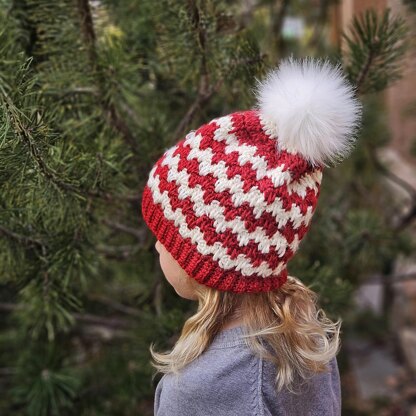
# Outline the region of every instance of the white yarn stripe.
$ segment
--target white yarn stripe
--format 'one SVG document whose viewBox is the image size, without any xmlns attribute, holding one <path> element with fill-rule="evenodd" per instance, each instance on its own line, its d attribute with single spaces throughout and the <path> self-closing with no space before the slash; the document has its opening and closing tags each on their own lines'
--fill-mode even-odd
<svg viewBox="0 0 416 416">
<path fill-rule="evenodd" d="M 180 155 L 172 156 L 176 149 L 173 147 L 166 152 L 162 165 L 168 165 L 169 169 L 167 179 L 170 182 L 175 181 L 178 187 L 178 194 L 181 199 L 190 198 L 194 205 L 194 214 L 199 217 L 205 214 L 210 218 L 214 220 L 214 226 L 217 232 L 223 232 L 228 228 L 235 234 L 239 242 L 240 246 L 246 246 L 251 239 L 258 244 L 258 248 L 262 253 L 267 254 L 272 246 L 277 247 L 279 257 L 283 256 L 286 250 L 288 243 L 285 237 L 278 230 L 270 239 L 262 227 L 257 227 L 254 232 L 248 232 L 243 221 L 237 218 L 229 221 L 225 220 L 225 208 L 217 201 L 213 201 L 207 205 L 203 203 L 203 199 L 204 191 L 200 185 L 193 188 L 189 188 L 189 180 L 190 176 L 186 170 L 178 171 L 178 166 L 180 159 Z M 311 219 L 312 207 L 308 207 L 307 214 L 302 216 L 299 208 L 294 204 L 292 210 L 288 212 L 281 207 L 281 212 L 279 216 L 279 227 L 283 219 L 285 225 L 288 219 L 292 220 L 295 229 L 299 227 L 303 221 L 307 225 Z M 263 195 L 258 189 L 254 199 L 260 200 L 265 204 Z M 225 175 L 225 181 L 232 182 Z M 239 187 L 242 194 L 242 182 Z M 207 157 L 212 161 L 212 154 Z M 188 140 L 193 140 L 196 138 L 189 137 Z M 231 185 L 230 189 L 236 188 Z M 297 185 L 298 189 L 302 185 Z"/>
<path fill-rule="evenodd" d="M 276 123 L 272 122 L 269 118 L 265 117 L 262 113 L 258 112 L 259 119 L 263 130 L 270 138 L 271 139 L 276 140 L 278 137 L 278 131 Z"/>
<path fill-rule="evenodd" d="M 288 243 L 286 238 L 278 231 L 271 238 L 267 235 L 262 227 L 256 227 L 255 231 L 251 232 L 247 230 L 243 221 L 237 217 L 231 220 L 226 220 L 225 215 L 225 208 L 218 201 L 214 200 L 208 204 L 204 204 L 204 196 L 205 192 L 199 184 L 192 188 L 189 187 L 190 174 L 185 170 L 178 172 L 178 166 L 180 158 L 179 155 L 172 157 L 174 149 L 167 153 L 164 161 L 162 161 L 162 165 L 169 164 L 169 169 L 167 179 L 170 182 L 175 182 L 178 188 L 178 195 L 180 199 L 189 198 L 193 203 L 193 209 L 195 216 L 200 217 L 205 214 L 210 218 L 214 220 L 213 225 L 217 233 L 225 232 L 228 228 L 234 234 L 235 234 L 240 246 L 246 246 L 252 240 L 257 243 L 259 250 L 265 254 L 269 253 L 272 246 L 277 247 L 279 257 L 283 256 L 286 250 Z"/>
<path fill-rule="evenodd" d="M 295 204 L 292 204 L 291 210 L 285 211 L 282 200 L 277 196 L 272 204 L 267 204 L 263 193 L 255 186 L 251 187 L 246 193 L 243 189 L 244 183 L 239 174 L 230 179 L 227 176 L 227 166 L 224 160 L 217 163 L 212 162 L 214 154 L 210 148 L 202 150 L 198 148 L 203 137 L 201 135 L 193 136 L 188 135 L 186 142 L 192 148 L 187 157 L 189 161 L 192 157 L 199 161 L 199 175 L 204 176 L 210 174 L 219 179 L 215 185 L 215 191 L 220 193 L 229 190 L 233 205 L 237 207 L 247 201 L 253 209 L 253 214 L 258 220 L 264 212 L 271 213 L 276 219 L 279 228 L 283 227 L 291 219 L 294 229 L 298 228 L 304 223 L 308 225 L 312 217 L 312 207 L 308 207 L 306 214 L 302 215 L 300 208 Z M 173 164 L 179 163 L 180 155 L 172 156 L 176 148 L 172 148 L 166 152 L 162 165 L 168 165 L 170 170 Z M 308 178 L 296 185 L 292 185 L 292 191 L 298 191 L 300 195 L 306 195 L 306 187 L 315 180 L 312 178 Z"/>
<path fill-rule="evenodd" d="M 285 268 L 285 262 L 280 262 L 278 266 L 274 269 L 270 269 L 267 262 L 263 261 L 260 266 L 254 267 L 248 258 L 244 254 L 240 254 L 233 260 L 227 253 L 227 251 L 220 242 L 216 242 L 211 246 L 207 244 L 202 233 L 198 227 L 189 230 L 185 217 L 179 208 L 173 211 L 170 202 L 169 196 L 167 191 L 160 192 L 159 184 L 160 180 L 159 175 L 153 176 L 157 165 L 154 165 L 149 175 L 148 185 L 152 192 L 153 198 L 155 202 L 161 204 L 166 218 L 173 221 L 182 237 L 191 239 L 192 243 L 196 246 L 198 251 L 204 255 L 212 255 L 213 260 L 217 261 L 220 266 L 226 270 L 234 269 L 241 272 L 245 276 L 249 276 L 257 274 L 265 278 L 274 274 L 278 274 Z"/>
<path fill-rule="evenodd" d="M 287 184 L 287 189 L 290 196 L 294 192 L 305 199 L 306 195 L 307 188 L 313 189 L 315 194 L 318 192 L 317 183 L 320 184 L 322 180 L 322 171 L 318 170 L 314 170 L 313 172 L 302 177 L 297 181 L 293 181 Z"/>
<path fill-rule="evenodd" d="M 253 156 L 258 148 L 245 144 L 243 145 L 239 144 L 236 135 L 227 133 L 233 128 L 231 116 L 225 116 L 213 120 L 218 127 L 214 134 L 215 141 L 225 141 L 225 155 L 235 151 L 239 153 L 238 161 L 241 166 L 250 161 L 252 164 L 252 168 L 256 173 L 256 179 L 259 180 L 268 177 L 276 187 L 286 184 L 289 195 L 295 192 L 304 199 L 306 195 L 307 188 L 312 188 L 315 194 L 318 192 L 317 183 L 320 184 L 322 179 L 322 172 L 318 170 L 304 176 L 298 181 L 292 181 L 290 171 L 283 171 L 284 165 L 282 165 L 272 169 L 268 169 L 267 163 L 262 156 Z M 200 144 L 202 139 L 201 135 L 196 136 L 194 130 L 186 136 L 186 142 L 191 145 L 191 149 L 192 156 L 188 155 L 188 161 L 194 154 L 200 163 L 200 170 L 201 174 L 205 175 L 205 170 L 214 165 L 217 170 L 217 165 L 212 163 L 213 154 L 211 149 L 200 150 Z M 226 173 L 223 168 L 221 171 L 221 180 L 223 176 L 228 180 Z M 224 162 L 219 164 L 219 169 L 227 164 Z M 203 159 L 208 156 L 208 160 Z M 241 178 L 239 174 L 237 177 Z"/>
<path fill-rule="evenodd" d="M 218 127 L 214 134 L 214 139 L 218 141 L 225 141 L 226 145 L 225 150 L 225 155 L 234 152 L 239 152 L 238 162 L 242 167 L 246 162 L 251 162 L 253 171 L 256 171 L 256 180 L 268 177 L 276 187 L 286 184 L 289 195 L 295 192 L 303 198 L 305 197 L 307 188 L 313 189 L 316 195 L 318 189 L 316 183 L 321 184 L 322 172 L 316 169 L 314 173 L 306 175 L 299 181 L 292 181 L 290 171 L 283 171 L 284 164 L 275 168 L 269 169 L 266 161 L 260 156 L 256 155 L 257 147 L 246 144 L 239 144 L 237 136 L 228 132 L 233 128 L 231 115 L 227 115 L 214 120 Z M 195 138 L 195 132 L 189 134 L 190 139 Z M 261 115 L 259 120 L 264 121 Z"/>
<path fill-rule="evenodd" d="M 201 185 L 197 184 L 194 188 L 189 188 L 189 180 L 190 176 L 186 170 L 178 171 L 179 155 L 171 157 L 175 150 L 173 147 L 165 154 L 165 158 L 161 164 L 164 165 L 169 164 L 169 169 L 167 179 L 170 182 L 174 181 L 178 187 L 178 195 L 180 199 L 184 199 L 188 197 L 194 204 L 194 212 L 196 216 L 200 217 L 204 214 L 215 221 L 213 224 L 217 233 L 224 232 L 228 229 L 235 234 L 241 247 L 247 245 L 250 240 L 254 240 L 258 244 L 258 248 L 262 253 L 267 254 L 272 246 L 278 247 L 277 253 L 280 257 L 284 255 L 288 244 L 287 239 L 278 230 L 270 239 L 262 227 L 256 227 L 255 231 L 249 232 L 246 228 L 244 222 L 237 217 L 232 220 L 225 220 L 225 209 L 218 201 L 214 200 L 208 204 L 203 203 L 204 192 Z M 302 216 L 299 208 L 294 205 L 291 211 L 287 212 L 282 208 L 282 215 L 286 213 L 286 219 L 285 224 L 290 218 L 290 212 L 295 212 L 299 217 L 302 223 L 309 224 L 312 216 L 312 206 L 307 207 L 307 214 Z M 299 242 L 294 240 L 290 245 L 291 250 L 296 251 Z M 297 224 L 294 220 L 294 229 Z M 295 206 L 297 211 L 293 211 Z"/>
<path fill-rule="evenodd" d="M 254 146 L 247 144 L 240 144 L 236 135 L 228 132 L 233 129 L 232 117 L 228 115 L 214 120 L 218 127 L 214 134 L 214 140 L 221 142 L 224 141 L 226 145 L 224 151 L 225 155 L 236 151 L 239 154 L 238 159 L 239 166 L 244 166 L 247 162 L 251 162 L 253 169 L 256 173 L 256 179 L 259 180 L 268 177 L 272 182 L 275 187 L 280 186 L 291 181 L 291 175 L 289 170 L 284 171 L 284 165 L 277 166 L 276 168 L 268 169 L 267 163 L 263 157 L 255 154 L 258 149 Z M 190 132 L 188 136 L 195 145 L 191 146 L 203 152 L 206 150 L 200 150 L 199 146 L 201 138 L 199 134 L 197 139 L 194 132 Z M 197 140 L 194 142 L 194 138 Z"/>
</svg>

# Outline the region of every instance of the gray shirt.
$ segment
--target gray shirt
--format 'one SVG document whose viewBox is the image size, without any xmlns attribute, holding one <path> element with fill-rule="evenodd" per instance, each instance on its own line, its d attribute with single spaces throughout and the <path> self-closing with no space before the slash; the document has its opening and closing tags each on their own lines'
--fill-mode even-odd
<svg viewBox="0 0 416 416">
<path fill-rule="evenodd" d="M 202 355 L 182 369 L 179 375 L 165 374 L 158 383 L 155 393 L 154 412 L 155 416 L 309 416 L 341 416 L 341 397 L 339 373 L 336 358 L 331 359 L 329 372 L 314 375 L 303 388 L 301 395 L 296 395 L 285 389 L 277 393 L 274 387 L 274 378 L 277 372 L 273 364 L 254 355 L 239 335 L 244 334 L 244 328 L 240 326 L 223 330 L 217 335 L 212 343 Z"/>
</svg>

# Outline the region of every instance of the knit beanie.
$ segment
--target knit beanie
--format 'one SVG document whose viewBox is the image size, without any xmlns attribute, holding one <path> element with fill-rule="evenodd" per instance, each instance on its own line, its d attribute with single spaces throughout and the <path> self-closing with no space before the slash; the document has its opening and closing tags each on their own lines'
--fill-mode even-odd
<svg viewBox="0 0 416 416">
<path fill-rule="evenodd" d="M 287 281 L 287 262 L 293 257 L 308 229 L 317 205 L 324 168 L 345 158 L 353 148 L 360 122 L 362 106 L 355 96 L 355 89 L 345 76 L 340 65 L 333 65 L 327 60 L 311 58 L 295 59 L 290 56 L 269 72 L 263 81 L 256 79 L 255 93 L 257 102 L 254 108 L 215 118 L 195 130 L 191 131 L 174 146 L 166 150 L 150 171 L 142 196 L 142 210 L 143 218 L 150 230 L 190 277 L 202 284 L 222 291 L 243 292 L 263 292 L 277 289 Z"/>
</svg>

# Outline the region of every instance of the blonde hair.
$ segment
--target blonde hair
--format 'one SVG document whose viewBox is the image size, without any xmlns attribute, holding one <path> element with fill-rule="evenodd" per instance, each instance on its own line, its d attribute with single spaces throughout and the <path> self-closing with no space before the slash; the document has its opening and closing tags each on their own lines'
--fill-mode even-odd
<svg viewBox="0 0 416 416">
<path fill-rule="evenodd" d="M 288 276 L 287 282 L 275 291 L 256 293 L 236 293 L 217 290 L 200 284 L 194 285 L 198 300 L 198 311 L 184 323 L 181 333 L 172 350 L 164 353 L 155 352 L 152 344 L 149 349 L 154 361 L 152 365 L 160 372 L 178 374 L 180 370 L 203 353 L 223 326 L 238 309 L 242 310 L 242 325 L 246 327 L 247 334 L 244 338 L 254 354 L 274 363 L 277 373 L 275 381 L 277 392 L 284 387 L 295 393 L 293 387 L 317 373 L 328 371 L 327 363 L 339 352 L 341 318 L 336 322 L 331 321 L 317 304 L 318 295 L 294 276 Z M 271 350 L 262 343 L 261 339 L 266 341 Z"/>
</svg>

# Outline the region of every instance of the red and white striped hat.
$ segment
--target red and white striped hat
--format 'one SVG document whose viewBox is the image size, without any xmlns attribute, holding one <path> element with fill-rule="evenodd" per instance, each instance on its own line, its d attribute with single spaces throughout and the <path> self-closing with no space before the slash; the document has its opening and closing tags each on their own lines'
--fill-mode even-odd
<svg viewBox="0 0 416 416">
<path fill-rule="evenodd" d="M 236 292 L 258 292 L 276 290 L 287 280 L 287 264 L 298 249 L 300 242 L 307 232 L 318 201 L 324 166 L 329 162 L 340 161 L 352 151 L 361 116 L 362 106 L 356 98 L 354 89 L 343 74 L 341 67 L 332 65 L 326 60 L 308 58 L 296 60 L 291 57 L 284 60 L 261 81 L 257 80 L 256 96 L 257 104 L 254 109 L 236 112 L 212 120 L 193 131 L 164 153 L 151 170 L 142 196 L 142 215 L 149 228 L 185 271 L 200 283 L 220 290 Z"/>
</svg>

